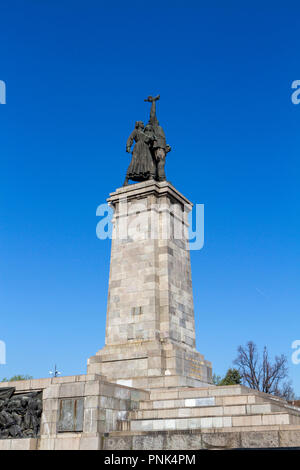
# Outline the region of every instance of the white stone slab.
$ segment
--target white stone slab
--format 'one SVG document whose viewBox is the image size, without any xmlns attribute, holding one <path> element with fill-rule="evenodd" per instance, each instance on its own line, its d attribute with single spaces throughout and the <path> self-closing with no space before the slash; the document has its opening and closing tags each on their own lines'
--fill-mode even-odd
<svg viewBox="0 0 300 470">
<path fill-rule="evenodd" d="M 210 406 L 214 406 L 215 404 L 215 397 L 205 397 L 203 398 L 197 398 L 189 399 L 185 399 L 185 406 L 188 407 L 193 407 Z"/>
</svg>

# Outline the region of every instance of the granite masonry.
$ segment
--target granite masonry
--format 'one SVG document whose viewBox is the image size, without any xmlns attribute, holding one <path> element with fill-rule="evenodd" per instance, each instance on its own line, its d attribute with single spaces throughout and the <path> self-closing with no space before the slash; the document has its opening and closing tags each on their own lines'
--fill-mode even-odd
<svg viewBox="0 0 300 470">
<path fill-rule="evenodd" d="M 108 199 L 114 210 L 105 346 L 88 360 L 87 375 L 0 383 L 0 397 L 4 397 L 8 388 L 14 388 L 14 404 L 19 403 L 17 417 L 9 408 L 8 401 L 0 400 L 0 428 L 5 438 L 0 439 L 0 450 L 188 450 L 209 449 L 295 447 L 300 446 L 300 408 L 289 404 L 285 401 L 240 385 L 219 387 L 212 386 L 212 365 L 196 350 L 191 270 L 187 232 L 188 228 L 187 216 L 193 205 L 169 183 L 151 180 L 117 189 Z M 24 394 L 42 397 L 42 408 L 38 425 L 38 435 L 16 438 L 16 425 L 22 427 L 29 415 L 23 411 Z"/>
<path fill-rule="evenodd" d="M 177 386 L 198 386 L 210 384 L 212 380 L 212 366 L 195 348 L 195 336 L 194 313 L 190 257 L 187 234 L 188 226 L 187 216 L 193 205 L 168 182 L 147 181 L 118 189 L 107 201 L 114 207 L 114 223 L 111 256 L 105 347 L 88 361 L 88 373 L 99 373 L 106 376 L 111 381 L 134 387 L 151 388 Z"/>
</svg>

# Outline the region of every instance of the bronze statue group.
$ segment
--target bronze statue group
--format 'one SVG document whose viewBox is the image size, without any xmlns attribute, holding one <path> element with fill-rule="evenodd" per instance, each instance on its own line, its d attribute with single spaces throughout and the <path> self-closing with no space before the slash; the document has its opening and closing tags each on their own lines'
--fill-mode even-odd
<svg viewBox="0 0 300 470">
<path fill-rule="evenodd" d="M 15 387 L 8 387 L 0 390 L 0 439 L 7 438 L 12 438 L 35 437 L 39 435 L 42 410 L 42 392 L 29 392 L 25 394 L 15 394 Z"/>
<path fill-rule="evenodd" d="M 166 144 L 166 138 L 163 130 L 158 121 L 156 114 L 156 102 L 160 97 L 159 95 L 155 97 L 150 96 L 144 101 L 151 102 L 150 120 L 145 127 L 143 121 L 137 121 L 134 130 L 128 138 L 126 146 L 126 151 L 130 154 L 133 143 L 135 143 L 132 153 L 132 159 L 127 171 L 124 186 L 127 186 L 129 180 L 140 182 L 149 180 L 166 181 L 165 168 L 166 154 L 172 150 L 170 146 Z"/>
</svg>

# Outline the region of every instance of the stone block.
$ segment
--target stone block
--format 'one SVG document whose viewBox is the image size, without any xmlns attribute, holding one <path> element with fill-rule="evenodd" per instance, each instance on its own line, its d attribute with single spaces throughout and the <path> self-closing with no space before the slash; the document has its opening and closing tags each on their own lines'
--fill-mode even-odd
<svg viewBox="0 0 300 470">
<path fill-rule="evenodd" d="M 39 450 L 54 450 L 55 448 L 55 438 L 53 437 L 47 437 L 41 436 L 41 438 L 39 440 Z"/>
<path fill-rule="evenodd" d="M 197 417 L 204 416 L 202 417 L 209 416 L 214 417 L 218 416 L 222 416 L 224 414 L 223 407 L 213 406 L 215 407 L 205 408 L 207 407 L 194 408 L 190 408 L 192 417 Z"/>
<path fill-rule="evenodd" d="M 31 388 L 32 380 L 22 380 L 20 381 L 14 381 L 6 383 L 0 384 L 3 386 L 11 387 L 15 387 L 16 389 L 16 391 L 25 391 L 31 390 Z M 51 380 L 50 378 L 49 380 Z"/>
<path fill-rule="evenodd" d="M 279 443 L 279 447 L 300 447 L 300 427 L 299 429 L 295 429 L 287 430 L 289 429 L 281 430 L 278 433 Z"/>
<path fill-rule="evenodd" d="M 42 419 L 41 426 L 41 436 L 44 437 L 52 436 L 56 435 L 57 431 L 57 423 L 55 422 L 51 422 L 43 421 Z"/>
<path fill-rule="evenodd" d="M 165 429 L 165 421 L 162 419 L 157 419 L 153 421 L 153 431 L 161 431 Z"/>
<path fill-rule="evenodd" d="M 86 437 L 82 436 L 80 440 L 79 450 L 99 450 L 100 448 L 100 437 Z"/>
<path fill-rule="evenodd" d="M 239 396 L 226 396 L 216 397 L 216 404 L 223 404 L 224 406 L 245 405 L 249 403 L 247 395 L 241 395 Z"/>
<path fill-rule="evenodd" d="M 89 409 L 85 409 L 84 413 L 83 432 L 85 433 L 89 433 L 98 432 L 98 428 L 99 412 L 97 409 L 93 408 L 87 408 Z"/>
<path fill-rule="evenodd" d="M 59 384 L 55 384 L 47 387 L 43 392 L 43 400 L 50 399 L 55 399 L 59 398 L 60 394 L 60 386 Z"/>
<path fill-rule="evenodd" d="M 176 422 L 176 430 L 187 430 L 188 428 L 188 423 L 187 419 L 177 419 Z"/>
<path fill-rule="evenodd" d="M 11 442 L 10 450 L 37 450 L 38 448 L 38 439 L 34 438 L 25 438 L 21 439 L 12 439 Z"/>
<path fill-rule="evenodd" d="M 10 439 L 0 439 L 0 451 L 6 450 L 10 450 L 11 448 L 12 440 Z"/>
<path fill-rule="evenodd" d="M 95 395 L 93 396 L 89 396 L 85 397 L 84 402 L 84 407 L 87 408 L 98 408 L 99 406 L 99 397 Z"/>
<path fill-rule="evenodd" d="M 150 399 L 153 400 L 158 400 L 162 399 L 166 400 L 178 398 L 179 392 L 179 390 L 158 390 L 160 391 L 151 390 L 150 393 Z"/>
<path fill-rule="evenodd" d="M 210 449 L 212 450 L 217 449 L 225 449 L 240 448 L 241 446 L 240 433 L 216 432 L 218 433 L 202 433 L 202 449 Z"/>
<path fill-rule="evenodd" d="M 116 386 L 114 392 L 114 396 L 117 398 L 121 399 L 126 400 L 130 399 L 131 395 L 131 392 L 129 388 L 124 388 Z"/>
<path fill-rule="evenodd" d="M 276 414 L 262 415 L 262 424 L 265 425 L 278 425 L 289 424 L 289 415 L 287 414 L 283 414 L 280 413 Z"/>
<path fill-rule="evenodd" d="M 145 436 L 133 436 L 132 443 L 132 449 L 135 450 L 163 450 L 164 448 L 164 437 L 161 435 L 147 435 Z"/>
<path fill-rule="evenodd" d="M 196 407 L 207 406 L 211 406 L 215 405 L 215 397 L 207 397 L 203 398 L 199 398 L 185 399 L 185 406 L 188 407 Z"/>
<path fill-rule="evenodd" d="M 247 414 L 259 414 L 270 413 L 272 410 L 272 405 L 270 404 L 255 404 L 251 405 L 247 405 L 246 407 L 247 411 Z M 274 408 L 274 405 L 273 406 Z"/>
<path fill-rule="evenodd" d="M 189 450 L 190 448 L 191 443 L 191 439 L 189 435 L 183 434 L 171 434 L 173 435 L 169 435 L 166 437 L 166 441 L 167 449 L 170 450 Z M 201 445 L 201 438 L 198 440 L 200 441 L 198 445 L 202 446 Z M 197 449 L 202 448 L 197 446 Z M 195 441 L 194 439 L 194 443 L 195 445 Z"/>
<path fill-rule="evenodd" d="M 262 448 L 279 447 L 279 438 L 278 431 L 257 431 L 253 432 L 249 431 L 250 432 L 241 432 L 241 447 L 246 448 Z"/>
<path fill-rule="evenodd" d="M 52 423 L 56 422 L 57 418 L 58 411 L 56 410 L 43 410 L 41 420 L 42 424 L 43 422 L 48 423 Z"/>
<path fill-rule="evenodd" d="M 52 382 L 53 379 L 49 378 L 46 378 L 42 379 L 31 379 L 30 382 L 30 389 L 35 390 L 42 390 L 49 386 Z M 23 386 L 26 384 L 23 382 L 27 382 L 28 384 L 28 381 L 22 381 L 24 385 Z M 26 391 L 26 388 L 25 389 Z"/>
<path fill-rule="evenodd" d="M 73 435 L 75 436 L 62 437 L 58 436 L 55 440 L 55 449 L 53 450 L 79 450 L 80 448 L 80 436 L 79 436 Z"/>
<path fill-rule="evenodd" d="M 226 415 L 245 415 L 246 413 L 246 406 L 242 405 L 237 405 L 235 406 L 224 406 L 223 409 L 223 414 Z"/>
<path fill-rule="evenodd" d="M 153 401 L 152 403 L 153 409 L 173 408 L 175 403 L 174 404 L 174 400 L 161 400 L 157 401 Z"/>
<path fill-rule="evenodd" d="M 43 410 L 46 411 L 57 411 L 58 409 L 58 403 L 59 403 L 58 399 L 44 399 L 43 402 Z"/>
<path fill-rule="evenodd" d="M 103 440 L 103 450 L 129 450 L 133 449 L 132 443 L 133 437 L 131 436 L 123 436 L 121 437 L 104 437 Z"/>
<path fill-rule="evenodd" d="M 78 376 L 60 376 L 58 377 L 54 377 L 51 379 L 51 383 L 55 384 L 60 383 L 58 384 L 68 383 L 72 383 L 76 381 Z"/>
<path fill-rule="evenodd" d="M 203 418 L 201 419 L 199 424 L 200 424 L 199 428 L 209 428 L 216 427 L 218 423 L 216 420 L 213 426 L 213 418 L 211 417 L 206 417 L 208 418 Z M 223 426 L 222 425 L 222 421 L 219 421 L 219 427 Z"/>
<path fill-rule="evenodd" d="M 232 417 L 232 425 L 235 426 L 241 427 L 246 426 L 258 426 L 262 425 L 262 416 L 260 415 L 255 415 L 251 416 L 246 416 L 236 417 Z"/>
<path fill-rule="evenodd" d="M 85 396 L 89 396 L 94 395 L 99 396 L 100 394 L 100 382 L 98 381 L 93 381 L 85 383 L 84 394 Z"/>
<path fill-rule="evenodd" d="M 176 428 L 176 420 L 174 419 L 166 419 L 164 423 L 164 426 L 166 430 L 175 430 Z"/>
<path fill-rule="evenodd" d="M 194 416 L 192 413 L 193 410 L 189 408 L 179 408 L 178 411 L 178 417 L 182 418 Z"/>
<path fill-rule="evenodd" d="M 191 389 L 184 389 L 180 390 L 180 388 L 177 393 L 179 398 L 191 398 L 208 397 L 209 395 L 209 389 L 205 388 L 201 389 L 197 388 L 193 388 Z"/>
<path fill-rule="evenodd" d="M 241 386 L 237 386 L 233 385 L 234 386 L 218 387 L 214 387 L 210 389 L 209 390 L 209 396 L 216 396 L 214 397 L 220 396 L 239 395 L 242 393 Z"/>
</svg>

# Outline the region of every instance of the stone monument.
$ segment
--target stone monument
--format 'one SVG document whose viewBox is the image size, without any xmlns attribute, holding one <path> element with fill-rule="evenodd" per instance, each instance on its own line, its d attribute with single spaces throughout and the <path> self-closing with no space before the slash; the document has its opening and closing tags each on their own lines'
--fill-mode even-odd
<svg viewBox="0 0 300 470">
<path fill-rule="evenodd" d="M 125 148 L 129 153 L 134 142 L 132 157 L 123 186 L 111 193 L 108 200 L 114 210 L 105 345 L 97 354 L 88 359 L 88 374 L 0 383 L 0 450 L 140 450 L 180 450 L 289 447 L 300 447 L 300 409 L 279 398 L 240 385 L 228 386 L 212 386 L 211 364 L 196 350 L 191 270 L 188 240 L 188 214 L 193 204 L 166 180 L 165 169 L 166 157 L 171 148 L 167 145 L 164 132 L 156 116 L 157 97 L 146 98 L 151 104 L 150 120 L 146 126 L 138 120 Z"/>
<path fill-rule="evenodd" d="M 149 122 L 144 130 L 142 121 L 137 121 L 135 129 L 127 141 L 127 152 L 135 139 L 132 158 L 123 187 L 110 194 L 108 201 L 114 210 L 105 346 L 88 363 L 88 372 L 105 375 L 109 380 L 121 384 L 148 389 L 163 386 L 198 386 L 212 384 L 212 366 L 195 348 L 195 328 L 191 270 L 188 237 L 188 214 L 193 204 L 170 183 L 166 181 L 165 170 L 165 158 L 171 147 L 166 144 L 165 134 L 157 119 L 155 105 L 159 97 L 148 97 L 146 101 L 152 102 Z M 129 179 L 140 182 L 131 185 L 127 184 Z"/>
</svg>

